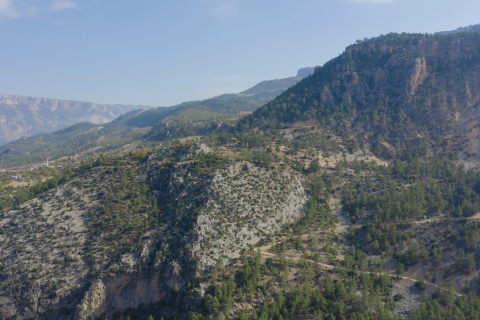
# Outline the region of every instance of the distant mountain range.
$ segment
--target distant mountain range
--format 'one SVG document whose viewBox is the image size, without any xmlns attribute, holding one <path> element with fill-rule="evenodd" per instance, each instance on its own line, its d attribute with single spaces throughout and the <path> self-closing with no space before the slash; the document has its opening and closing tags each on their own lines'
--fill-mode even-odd
<svg viewBox="0 0 480 320">
<path fill-rule="evenodd" d="M 137 105 L 135 106 L 112 104 L 98 104 L 85 102 L 69 101 L 16 95 L 0 94 L 0 143 L 4 143 L 10 141 L 40 133 L 50 133 L 77 123 L 84 122 L 88 122 L 96 124 L 102 124 L 107 123 L 115 119 L 121 115 L 131 111 L 150 107 Z"/>
<path fill-rule="evenodd" d="M 95 124 L 104 124 L 112 121 L 121 115 L 140 109 L 149 109 L 153 107 L 138 105 L 101 104 L 85 102 L 69 101 L 16 95 L 0 94 L 0 144 L 41 133 L 51 133 L 78 123 L 87 122 Z M 152 126 L 174 110 L 193 108 L 223 113 L 238 113 L 244 111 L 252 111 L 270 101 L 282 92 L 313 72 L 314 68 L 304 68 L 299 70 L 296 77 L 264 81 L 249 89 L 239 94 L 225 94 L 214 98 L 201 101 L 186 102 L 173 107 L 161 107 L 153 109 L 149 112 L 145 113 L 139 121 L 143 121 L 140 126 Z"/>
</svg>

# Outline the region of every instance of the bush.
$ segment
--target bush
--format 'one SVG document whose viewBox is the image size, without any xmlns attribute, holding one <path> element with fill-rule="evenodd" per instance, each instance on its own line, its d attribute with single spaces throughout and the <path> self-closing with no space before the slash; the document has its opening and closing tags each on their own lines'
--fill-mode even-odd
<svg viewBox="0 0 480 320">
<path fill-rule="evenodd" d="M 404 297 L 402 294 L 399 293 L 394 296 L 394 300 L 398 302 L 399 301 L 405 298 Z"/>
<path fill-rule="evenodd" d="M 426 286 L 425 282 L 423 281 L 416 281 L 415 284 L 414 284 L 417 289 L 421 290 L 425 290 Z"/>
</svg>

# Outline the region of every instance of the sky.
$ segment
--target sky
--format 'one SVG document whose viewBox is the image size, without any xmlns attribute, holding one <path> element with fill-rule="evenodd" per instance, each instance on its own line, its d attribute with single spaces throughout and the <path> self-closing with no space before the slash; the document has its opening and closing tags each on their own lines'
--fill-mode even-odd
<svg viewBox="0 0 480 320">
<path fill-rule="evenodd" d="M 299 68 L 320 65 L 337 56 L 349 45 L 357 40 L 394 32 L 432 33 L 480 23 L 480 1 L 475 0 L 50 0 L 0 0 L 0 93 L 89 102 L 157 106 L 170 106 L 186 101 L 201 100 L 225 93 L 236 93 L 247 89 L 260 81 L 294 76 Z"/>
</svg>

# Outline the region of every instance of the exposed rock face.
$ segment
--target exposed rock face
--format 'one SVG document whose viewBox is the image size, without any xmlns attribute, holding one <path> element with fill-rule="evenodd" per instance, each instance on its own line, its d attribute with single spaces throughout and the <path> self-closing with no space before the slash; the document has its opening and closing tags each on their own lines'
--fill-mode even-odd
<svg viewBox="0 0 480 320">
<path fill-rule="evenodd" d="M 101 280 L 97 280 L 90 288 L 86 293 L 80 304 L 77 306 L 75 318 L 78 319 L 84 319 L 91 318 L 91 316 L 100 316 L 100 314 L 97 314 L 98 310 L 104 310 L 106 302 L 106 291 L 105 286 Z"/>
<path fill-rule="evenodd" d="M 96 280 L 85 294 L 82 300 L 76 307 L 74 319 L 81 320 L 88 320 L 94 317 L 99 317 L 103 314 L 110 312 L 111 310 L 122 311 L 128 308 L 136 308 L 142 304 L 160 302 L 168 291 L 165 287 L 165 283 L 170 283 L 173 278 L 168 269 L 164 276 L 161 272 L 156 272 L 148 276 L 135 273 L 130 273 L 106 277 Z"/>
<path fill-rule="evenodd" d="M 165 155 L 155 154 L 150 157 L 149 174 L 153 186 L 164 185 L 166 189 L 154 190 L 153 194 L 160 202 L 167 201 L 173 207 L 171 223 L 185 218 L 186 211 L 172 205 L 180 202 L 187 208 L 199 203 L 191 195 L 196 194 L 200 196 L 202 203 L 193 228 L 182 236 L 179 232 L 171 243 L 163 243 L 158 247 L 150 247 L 146 244 L 141 256 L 150 256 L 154 254 L 154 270 L 148 274 L 140 275 L 134 272 L 113 276 L 106 276 L 96 281 L 84 295 L 75 312 L 75 319 L 85 320 L 107 314 L 113 310 L 120 311 L 129 308 L 135 308 L 145 303 L 153 303 L 161 301 L 172 301 L 172 292 L 182 290 L 188 281 L 195 281 L 197 276 L 210 271 L 222 256 L 226 263 L 237 256 L 251 244 L 255 244 L 268 233 L 278 230 L 286 223 L 296 221 L 303 216 L 303 208 L 307 200 L 304 182 L 299 178 L 286 173 L 269 172 L 248 162 L 235 162 L 217 170 L 205 177 L 195 176 L 190 170 L 194 157 L 212 152 L 205 144 L 188 148 L 180 155 L 182 162 L 176 165 L 168 175 L 157 176 L 157 166 L 162 166 Z M 184 296 L 177 302 L 189 306 L 197 304 L 205 293 L 201 287 L 194 289 L 190 295 Z M 166 261 L 166 256 L 173 256 L 180 250 L 186 254 Z M 195 186 L 201 178 L 207 179 L 199 191 Z M 174 229 L 173 225 L 166 224 L 165 229 Z M 279 198 L 279 189 L 285 189 Z"/>
<path fill-rule="evenodd" d="M 31 319 L 40 316 L 46 319 L 87 319 L 115 309 L 135 308 L 144 303 L 159 301 L 169 289 L 164 278 L 171 279 L 178 270 L 173 263 L 173 272 L 169 265 L 156 265 L 150 269 L 141 266 L 150 264 L 152 256 L 158 248 L 155 242 L 155 234 L 141 229 L 141 239 L 135 242 L 135 247 L 124 252 L 117 259 L 94 248 L 106 244 L 99 240 L 101 236 L 118 234 L 115 230 L 103 227 L 99 234 L 94 231 L 96 227 L 92 223 L 96 214 L 106 214 L 101 208 L 103 200 L 102 193 L 111 188 L 114 183 L 101 180 L 98 178 L 109 174 L 102 170 L 94 170 L 46 192 L 39 197 L 26 202 L 17 208 L 0 214 L 0 319 L 10 319 L 14 316 L 20 319 Z M 12 288 L 18 288 L 18 295 L 11 295 Z"/>
<path fill-rule="evenodd" d="M 199 215 L 196 223 L 197 227 L 192 231 L 190 236 L 193 241 L 187 246 L 191 255 L 197 262 L 197 272 L 209 271 L 220 257 L 228 260 L 237 258 L 243 250 L 250 244 L 255 244 L 268 233 L 274 233 L 288 223 L 296 221 L 303 216 L 303 208 L 307 200 L 302 179 L 277 172 L 268 172 L 248 162 L 237 162 L 213 173 L 210 197 L 215 200 L 208 201 L 203 211 Z M 286 186 L 284 192 L 280 191 L 282 184 Z M 218 229 L 221 224 L 221 235 Z"/>
<path fill-rule="evenodd" d="M 311 79 L 313 83 L 318 78 L 316 92 L 312 94 L 322 105 L 319 109 L 343 105 L 349 116 L 357 117 L 363 113 L 373 115 L 363 123 L 357 119 L 349 119 L 350 129 L 356 136 L 375 136 L 379 134 L 388 137 L 390 144 L 394 145 L 398 142 L 428 135 L 426 130 L 440 134 L 459 155 L 459 160 L 470 166 L 475 162 L 480 161 L 480 152 L 478 126 L 480 122 L 479 114 L 480 96 L 480 36 L 466 33 L 464 37 L 458 37 L 454 39 L 416 36 L 410 38 L 398 35 L 375 38 L 348 47 L 342 55 L 317 70 Z M 455 129 L 463 138 L 453 138 Z M 380 114 L 389 115 L 389 119 Z"/>
<path fill-rule="evenodd" d="M 373 83 L 373 91 L 369 98 L 373 99 L 384 93 L 389 93 L 392 98 L 404 94 L 413 95 L 418 87 L 424 85 L 428 77 L 427 66 L 436 67 L 440 64 L 444 67 L 438 76 L 445 78 L 455 78 L 460 70 L 464 69 L 466 61 L 474 62 L 479 57 L 480 43 L 476 37 L 467 37 L 463 39 L 440 40 L 426 39 L 415 40 L 409 46 L 401 46 L 382 38 L 370 40 L 360 44 L 349 47 L 342 56 L 342 60 L 350 60 L 353 54 L 374 57 L 377 67 L 373 70 L 364 68 L 346 73 L 351 75 L 352 79 L 359 77 L 358 83 Z M 474 69 L 468 68 L 466 76 L 473 92 L 477 92 L 478 85 Z M 354 85 L 353 79 L 350 85 Z"/>
<path fill-rule="evenodd" d="M 335 103 L 334 102 L 334 98 L 332 94 L 332 93 L 326 85 L 322 90 L 321 93 L 321 101 L 322 103 L 327 105 Z"/>
<path fill-rule="evenodd" d="M 427 76 L 425 57 L 412 59 L 400 57 L 401 58 L 389 60 L 385 67 L 392 78 L 400 79 L 398 78 L 404 79 L 396 89 L 398 93 L 406 93 L 411 95 L 415 93 L 416 88 L 422 84 Z M 388 82 L 387 81 L 388 77 L 385 73 L 377 72 L 375 86 L 378 91 L 377 94 L 381 94 L 382 89 L 384 89 Z"/>
<path fill-rule="evenodd" d="M 375 146 L 376 154 L 381 157 L 390 158 L 395 154 L 394 149 L 400 150 L 410 143 L 416 143 L 422 139 L 439 142 L 452 151 L 455 159 L 470 165 L 480 160 L 477 128 L 480 124 L 477 110 L 480 103 L 480 32 L 454 35 L 390 34 L 358 42 L 350 46 L 338 57 L 315 69 L 313 75 L 303 80 L 290 90 L 290 95 L 281 95 L 239 122 L 239 127 L 279 128 L 312 119 L 320 120 L 344 140 L 352 151 L 362 145 Z M 383 142 L 387 143 L 393 148 L 386 148 Z"/>
<path fill-rule="evenodd" d="M 96 124 L 108 123 L 117 117 L 130 111 L 149 107 L 139 106 L 109 105 L 105 105 L 83 102 L 58 100 L 15 95 L 0 94 L 0 143 L 15 140 L 25 136 L 30 136 L 39 133 L 50 133 L 63 128 L 82 122 L 90 122 Z"/>
<path fill-rule="evenodd" d="M 372 91 L 365 90 L 365 97 L 357 98 L 361 91 L 348 89 L 354 83 L 348 83 L 348 77 L 341 76 L 349 93 L 355 102 L 364 101 L 373 105 L 387 95 L 390 97 L 390 103 L 399 106 L 404 114 L 417 123 L 441 134 L 449 143 L 450 148 L 460 154 L 458 160 L 470 167 L 480 160 L 480 152 L 478 126 L 480 119 L 478 106 L 480 102 L 480 39 L 476 34 L 467 35 L 453 39 L 443 39 L 421 38 L 402 46 L 382 38 L 370 40 L 348 48 L 343 57 L 346 61 L 355 55 L 375 57 L 377 66 L 375 70 L 367 68 L 356 70 L 359 76 L 359 83 L 373 83 Z M 419 135 L 415 130 L 406 131 L 397 133 L 399 136 L 413 138 Z M 335 97 L 337 101 L 341 98 L 348 106 L 348 97 Z M 457 137 L 453 135 L 455 129 Z"/>
</svg>

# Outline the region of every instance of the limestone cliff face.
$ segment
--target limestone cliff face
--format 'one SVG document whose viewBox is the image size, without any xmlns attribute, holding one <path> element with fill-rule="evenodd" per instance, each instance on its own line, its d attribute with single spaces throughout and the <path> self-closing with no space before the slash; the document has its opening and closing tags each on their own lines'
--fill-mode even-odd
<svg viewBox="0 0 480 320">
<path fill-rule="evenodd" d="M 130 111 L 147 107 L 141 106 L 105 105 L 83 102 L 58 100 L 15 95 L 0 94 L 0 143 L 14 140 L 39 133 L 50 133 L 80 122 L 90 122 L 96 124 L 108 123 L 117 117 Z"/>
<path fill-rule="evenodd" d="M 441 136 L 458 155 L 460 161 L 467 163 L 480 161 L 480 148 L 478 144 L 478 135 L 480 95 L 480 37 L 475 34 L 466 34 L 455 38 L 396 35 L 386 36 L 368 40 L 348 47 L 342 55 L 322 67 L 317 68 L 311 82 L 318 81 L 313 93 L 308 93 L 320 103 L 319 112 L 324 108 L 335 110 L 339 108 L 353 118 L 341 124 L 357 136 L 375 136 L 379 134 L 390 139 L 390 143 L 412 139 L 435 132 Z"/>
<path fill-rule="evenodd" d="M 84 295 L 82 300 L 76 307 L 74 319 L 83 320 L 99 317 L 103 314 L 109 313 L 111 310 L 122 311 L 128 308 L 136 308 L 142 304 L 158 302 L 162 300 L 168 291 L 163 288 L 164 283 L 169 280 L 163 277 L 163 273 L 157 272 L 147 276 L 136 273 L 130 273 L 113 276 L 106 276 L 95 281 Z"/>
<path fill-rule="evenodd" d="M 451 39 L 445 38 L 434 39 L 430 38 L 418 39 L 407 44 L 400 45 L 384 39 L 374 39 L 361 44 L 355 45 L 347 49 L 344 59 L 350 59 L 356 55 L 360 55 L 374 57 L 378 66 L 375 71 L 368 68 L 359 69 L 360 82 L 373 84 L 370 92 L 366 92 L 366 100 L 373 104 L 384 96 L 389 95 L 391 103 L 396 103 L 401 109 L 404 114 L 417 123 L 441 134 L 448 142 L 449 148 L 456 153 L 459 161 L 464 163 L 469 167 L 475 166 L 480 160 L 480 151 L 478 127 L 480 123 L 480 112 L 478 107 L 480 103 L 480 36 L 464 34 L 464 36 Z M 419 134 L 414 129 L 409 132 L 403 132 L 402 136 L 413 137 Z M 364 98 L 350 90 L 350 94 L 354 100 L 358 101 Z M 348 105 L 348 99 L 343 98 Z"/>
<path fill-rule="evenodd" d="M 477 71 L 480 54 L 480 40 L 476 37 L 465 36 L 465 38 L 449 39 L 432 39 L 428 38 L 413 40 L 408 44 L 401 45 L 384 38 L 374 39 L 349 47 L 341 58 L 350 62 L 353 56 L 370 57 L 378 67 L 373 70 L 369 68 L 354 68 L 356 73 L 361 76 L 360 83 L 373 84 L 370 98 L 378 98 L 380 94 L 389 93 L 391 98 L 401 98 L 402 94 L 413 95 L 420 86 L 432 84 L 425 82 L 429 77 L 428 68 L 436 73 L 435 77 L 440 77 L 446 80 L 447 89 L 455 89 L 453 80 L 460 80 L 458 77 L 460 72 L 462 77 L 461 82 L 469 87 L 471 92 L 477 92 L 477 97 L 480 90 Z M 466 105 L 472 105 L 477 100 L 471 97 Z M 456 94 L 459 90 L 449 90 Z"/>
</svg>

